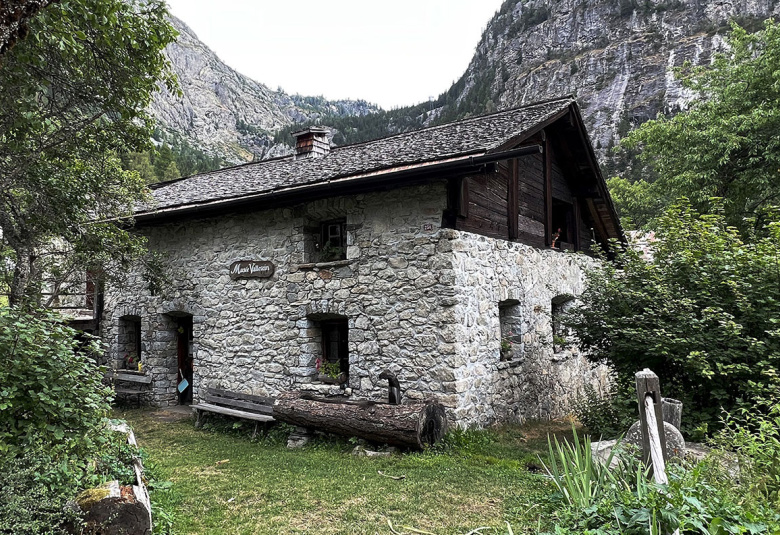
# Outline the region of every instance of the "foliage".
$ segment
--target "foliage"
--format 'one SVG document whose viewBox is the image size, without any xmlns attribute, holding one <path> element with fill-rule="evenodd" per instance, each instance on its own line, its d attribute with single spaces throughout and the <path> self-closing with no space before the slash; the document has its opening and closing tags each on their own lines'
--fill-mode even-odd
<svg viewBox="0 0 780 535">
<path fill-rule="evenodd" d="M 149 143 L 152 121 L 146 109 L 159 81 L 173 91 L 175 84 L 162 50 L 176 35 L 166 18 L 165 4 L 158 0 L 127 2 L 120 0 L 72 0 L 49 5 L 30 24 L 30 36 L 4 56 L 0 77 L 0 213 L 0 230 L 6 255 L 0 265 L 11 292 L 11 304 L 37 301 L 43 273 L 56 280 L 54 286 L 84 270 L 118 273 L 131 260 L 139 257 L 143 248 L 141 241 L 107 220 L 131 216 L 133 203 L 143 197 L 145 185 L 136 173 L 123 171 L 115 154 L 146 149 Z"/>
<path fill-rule="evenodd" d="M 620 434 L 624 434 L 635 421 L 637 408 L 633 385 L 626 383 L 616 385 L 615 392 L 599 395 L 591 384 L 586 385 L 583 394 L 578 397 L 573 407 L 573 411 L 578 421 L 584 425 L 592 436 L 607 439 L 617 438 Z"/>
<path fill-rule="evenodd" d="M 762 407 L 760 411 L 743 409 L 735 415 L 726 415 L 724 428 L 716 437 L 715 442 L 721 450 L 727 452 L 726 462 L 734 461 L 728 457 L 728 453 L 736 453 L 740 479 L 744 484 L 746 492 L 752 495 L 758 500 L 764 501 L 780 510 L 780 403 L 776 402 L 767 406 Z"/>
<path fill-rule="evenodd" d="M 66 326 L 54 315 L 44 312 L 28 314 L 16 309 L 0 309 L 0 407 L 0 455 L 12 456 L 39 442 L 45 444 L 49 455 L 80 463 L 95 450 L 104 428 L 103 420 L 109 410 L 110 391 L 101 384 L 102 375 L 92 356 L 98 349 L 97 343 L 81 336 L 84 341 L 80 342 L 76 331 Z"/>
<path fill-rule="evenodd" d="M 65 470 L 48 454 L 44 445 L 38 442 L 29 445 L 16 456 L 0 455 L 0 533 L 12 533 L 18 535 L 58 535 L 67 533 L 63 527 L 68 523 L 74 523 L 78 521 L 77 515 L 66 507 L 67 502 L 75 496 L 76 492 L 71 482 L 74 475 Z"/>
<path fill-rule="evenodd" d="M 734 478 L 720 460 L 724 452 L 720 451 L 694 465 L 671 463 L 666 466 L 670 484 L 660 485 L 649 481 L 647 471 L 635 454 L 626 450 L 618 453 L 619 465 L 607 478 L 607 484 L 601 485 L 599 493 L 590 501 L 561 500 L 561 496 L 551 496 L 552 503 L 559 503 L 553 532 L 557 535 L 572 534 L 655 534 L 670 533 L 677 529 L 682 533 L 702 533 L 716 535 L 751 533 L 777 533 L 780 528 L 780 516 L 776 505 L 766 500 L 766 494 L 752 495 L 748 490 L 757 484 L 749 478 Z M 763 480 L 770 469 L 769 465 L 753 462 L 757 450 L 753 450 L 742 459 L 751 461 L 750 466 L 762 467 L 751 474 Z M 741 435 L 760 440 L 751 428 L 738 424 L 723 437 L 726 445 L 735 430 Z M 572 464 L 574 476 L 586 467 L 587 437 L 580 448 L 577 464 Z M 569 458 L 572 463 L 576 458 L 570 454 Z M 779 451 L 775 443 L 773 450 Z"/>
<path fill-rule="evenodd" d="M 586 508 L 590 507 L 610 482 L 612 476 L 608 468 L 616 450 L 612 450 L 607 460 L 604 464 L 594 461 L 590 439 L 586 436 L 581 442 L 575 431 L 572 444 L 565 440 L 559 442 L 554 436 L 552 441 L 548 439 L 548 450 L 547 463 L 542 462 L 557 488 L 569 505 L 581 508 Z"/>
<path fill-rule="evenodd" d="M 770 223 L 766 229 L 768 236 L 749 243 L 742 241 L 737 230 L 727 225 L 722 214 L 700 216 L 683 202 L 669 209 L 661 219 L 650 260 L 632 248 L 615 248 L 615 263 L 605 262 L 589 273 L 587 286 L 579 301 L 580 305 L 564 316 L 563 321 L 576 335 L 589 358 L 597 362 L 606 359 L 614 366 L 620 381 L 631 383 L 636 371 L 646 367 L 658 373 L 664 394 L 685 402 L 688 423 L 704 422 L 716 430 L 721 408 L 731 411 L 756 399 L 775 396 L 780 383 L 780 254 L 777 244 L 780 239 L 780 222 Z"/>
<path fill-rule="evenodd" d="M 726 52 L 717 55 L 712 63 L 699 67 L 686 66 L 676 72 L 682 83 L 697 96 L 689 108 L 671 118 L 662 117 L 647 122 L 629 134 L 621 144 L 629 148 L 641 148 L 640 158 L 659 174 L 655 181 L 639 180 L 633 183 L 613 181 L 610 186 L 617 188 L 616 201 L 621 212 L 636 222 L 646 221 L 649 215 L 660 216 L 661 210 L 683 194 L 689 196 L 694 207 L 701 212 L 710 212 L 719 205 L 712 203 L 712 197 L 725 198 L 725 216 L 728 223 L 743 230 L 761 227 L 766 216 L 765 209 L 780 200 L 780 140 L 776 134 L 780 127 L 780 83 L 776 75 L 780 70 L 780 25 L 769 19 L 761 31 L 751 34 L 734 23 L 727 39 Z"/>
</svg>

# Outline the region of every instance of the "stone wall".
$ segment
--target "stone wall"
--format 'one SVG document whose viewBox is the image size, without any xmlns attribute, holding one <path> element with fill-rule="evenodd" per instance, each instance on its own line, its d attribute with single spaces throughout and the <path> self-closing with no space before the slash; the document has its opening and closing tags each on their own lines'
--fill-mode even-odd
<svg viewBox="0 0 780 535">
<path fill-rule="evenodd" d="M 571 403 L 587 382 L 602 390 L 609 385 L 608 369 L 604 366 L 594 367 L 582 356 L 570 339 L 563 344 L 553 344 L 552 319 L 552 302 L 567 300 L 583 291 L 585 269 L 595 261 L 586 255 L 550 250 L 542 250 L 522 244 L 492 239 L 468 233 L 448 231 L 453 252 L 453 265 L 456 276 L 456 315 L 463 319 L 459 331 L 458 357 L 462 365 L 455 370 L 457 391 L 461 399 L 455 412 L 457 421 L 475 422 L 482 425 L 497 421 L 520 421 L 558 417 L 569 413 Z M 503 361 L 500 350 L 502 337 L 512 338 L 512 351 Z"/>
<path fill-rule="evenodd" d="M 192 315 L 195 368 L 194 387 L 209 386 L 262 395 L 274 395 L 285 389 L 300 388 L 372 399 L 385 399 L 388 385 L 376 377 L 387 368 L 398 376 L 407 398 L 420 399 L 432 393 L 448 393 L 444 383 L 450 379 L 456 327 L 452 308 L 440 306 L 450 293 L 454 278 L 449 256 L 438 252 L 441 215 L 447 204 L 443 182 L 382 193 L 335 198 L 293 207 L 145 228 L 151 249 L 165 253 L 172 284 L 162 295 L 151 296 L 139 272 L 131 274 L 125 286 L 112 289 L 107 296 L 105 334 L 114 356 L 120 357 L 120 318 L 129 314 L 142 317 L 143 361 L 154 380 L 154 404 L 176 403 L 176 377 L 175 316 Z M 316 382 L 315 362 L 321 351 L 317 326 L 319 320 L 345 317 L 349 326 L 350 375 L 346 390 Z M 311 225 L 336 218 L 347 218 L 347 260 L 313 263 Z M 251 259 L 272 261 L 276 273 L 269 279 L 231 279 L 227 271 L 232 262 Z"/>
<path fill-rule="evenodd" d="M 192 318 L 195 398 L 203 385 L 271 397 L 289 388 L 375 400 L 387 399 L 387 382 L 377 376 L 388 369 L 400 380 L 404 399 L 420 400 L 436 395 L 458 425 L 485 425 L 497 420 L 545 418 L 565 413 L 569 394 L 580 389 L 583 382 L 603 379 L 570 349 L 555 352 L 551 342 L 551 301 L 558 295 L 579 293 L 582 288 L 582 265 L 588 257 L 538 249 L 439 227 L 447 201 L 444 182 L 383 192 L 328 199 L 290 207 L 143 228 L 151 249 L 165 253 L 172 285 L 157 296 L 150 293 L 140 271 L 132 272 L 124 286 L 111 289 L 107 296 L 104 329 L 113 357 L 122 358 L 125 341 L 123 320 L 141 318 L 142 360 L 153 381 L 151 400 L 156 405 L 177 404 L 177 330 L 182 318 Z M 337 319 L 348 323 L 349 382 L 341 387 L 318 382 L 315 362 L 322 354 L 320 322 Z M 346 259 L 319 263 L 312 231 L 319 222 L 345 218 Z M 228 267 L 238 260 L 272 261 L 276 271 L 271 278 L 232 279 Z M 501 320 L 516 343 L 507 361 L 500 360 Z"/>
</svg>

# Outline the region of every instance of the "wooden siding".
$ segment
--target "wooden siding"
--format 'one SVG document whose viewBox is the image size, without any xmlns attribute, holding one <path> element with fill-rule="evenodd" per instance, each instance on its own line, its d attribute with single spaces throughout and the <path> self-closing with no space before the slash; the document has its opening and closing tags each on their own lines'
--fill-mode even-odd
<svg viewBox="0 0 780 535">
<path fill-rule="evenodd" d="M 508 207 L 507 198 L 508 193 L 507 188 L 510 171 L 507 162 L 500 162 L 495 171 L 466 177 L 462 180 L 467 181 L 467 194 L 462 202 L 467 202 L 467 209 L 460 212 L 467 215 L 458 219 L 457 229 L 497 238 L 508 239 L 509 233 L 507 214 Z"/>
<path fill-rule="evenodd" d="M 596 208 L 591 199 L 576 197 L 573 188 L 577 187 L 575 171 L 565 157 L 557 153 L 553 143 L 545 142 L 542 135 L 536 141 L 544 144 L 550 154 L 535 154 L 497 163 L 494 170 L 481 174 L 467 176 L 451 182 L 451 203 L 452 225 L 457 229 L 501 239 L 509 239 L 539 248 L 549 247 L 553 231 L 549 227 L 552 223 L 554 214 L 560 225 L 560 211 L 564 210 L 569 213 L 568 243 L 558 243 L 559 248 L 588 250 L 593 238 L 592 228 L 598 234 L 603 234 L 604 230 L 592 216 Z M 516 199 L 517 210 L 510 210 L 509 199 Z M 548 164 L 549 168 L 550 183 L 546 185 L 546 173 L 545 168 Z M 516 188 L 509 187 L 516 180 Z M 515 216 L 516 222 L 509 220 Z"/>
</svg>

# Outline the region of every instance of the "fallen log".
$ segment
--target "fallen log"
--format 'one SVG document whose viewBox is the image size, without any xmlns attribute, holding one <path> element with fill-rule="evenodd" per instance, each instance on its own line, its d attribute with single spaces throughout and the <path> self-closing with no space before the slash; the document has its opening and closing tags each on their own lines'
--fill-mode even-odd
<svg viewBox="0 0 780 535">
<path fill-rule="evenodd" d="M 412 403 L 399 405 L 369 401 L 357 401 L 315 397 L 309 394 L 290 390 L 278 396 L 275 401 L 273 414 L 275 419 L 298 426 L 317 429 L 349 437 L 354 436 L 376 442 L 420 449 L 428 445 L 433 445 L 445 435 L 447 426 L 447 419 L 444 407 L 434 400 L 423 403 Z"/>
</svg>

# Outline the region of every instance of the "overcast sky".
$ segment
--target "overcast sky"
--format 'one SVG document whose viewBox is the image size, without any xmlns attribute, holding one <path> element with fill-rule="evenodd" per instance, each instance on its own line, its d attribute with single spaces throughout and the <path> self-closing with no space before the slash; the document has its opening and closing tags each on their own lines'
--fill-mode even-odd
<svg viewBox="0 0 780 535">
<path fill-rule="evenodd" d="M 377 2 L 367 0 L 167 0 L 173 14 L 185 22 L 227 64 L 238 71 L 274 89 L 281 87 L 290 94 L 322 95 L 330 99 L 352 98 L 368 100 L 387 109 L 422 102 L 445 91 L 466 69 L 485 26 L 503 0 L 396 0 Z"/>
</svg>

